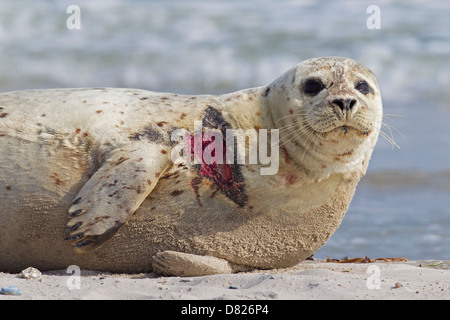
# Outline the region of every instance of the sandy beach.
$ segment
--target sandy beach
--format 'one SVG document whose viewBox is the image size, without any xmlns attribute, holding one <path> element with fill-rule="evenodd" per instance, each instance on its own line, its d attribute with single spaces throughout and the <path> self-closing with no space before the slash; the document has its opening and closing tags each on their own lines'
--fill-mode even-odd
<svg viewBox="0 0 450 320">
<path fill-rule="evenodd" d="M 0 300 L 87 300 L 98 299 L 135 300 L 255 300 L 330 299 L 346 299 L 350 300 L 367 299 L 450 299 L 450 260 L 424 260 L 423 261 L 360 263 L 334 263 L 319 261 L 305 261 L 292 268 L 267 271 L 262 270 L 244 273 L 195 277 L 161 277 L 153 273 L 128 275 L 122 274 L 112 274 L 81 270 L 81 275 L 78 279 L 71 273 L 62 270 L 43 272 L 39 278 L 29 279 L 22 278 L 17 274 L 0 273 L 0 287 L 14 286 L 21 290 L 21 295 L 0 295 Z"/>
</svg>

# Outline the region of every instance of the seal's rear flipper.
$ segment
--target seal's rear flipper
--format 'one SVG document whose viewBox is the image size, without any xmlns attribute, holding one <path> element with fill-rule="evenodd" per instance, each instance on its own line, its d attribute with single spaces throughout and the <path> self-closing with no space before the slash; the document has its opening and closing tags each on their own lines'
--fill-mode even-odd
<svg viewBox="0 0 450 320">
<path fill-rule="evenodd" d="M 101 166 L 83 187 L 75 198 L 68 212 L 70 217 L 65 234 L 65 240 L 71 240 L 77 253 L 80 253 L 94 249 L 112 237 L 128 220 L 157 184 L 158 178 L 166 170 L 170 163 L 167 152 L 162 145 L 155 143 L 145 143 L 141 141 L 136 141 L 111 151 Z"/>
<path fill-rule="evenodd" d="M 153 258 L 153 268 L 155 272 L 171 276 L 200 276 L 216 274 L 228 274 L 233 272 L 232 265 L 226 260 L 210 256 L 203 256 L 179 252 L 173 251 L 164 251 L 158 253 Z"/>
</svg>

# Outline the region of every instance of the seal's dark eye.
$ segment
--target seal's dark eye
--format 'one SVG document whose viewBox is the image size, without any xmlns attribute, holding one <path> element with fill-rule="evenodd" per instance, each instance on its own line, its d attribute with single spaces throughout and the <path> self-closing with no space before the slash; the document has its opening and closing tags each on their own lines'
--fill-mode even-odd
<svg viewBox="0 0 450 320">
<path fill-rule="evenodd" d="M 366 81 L 362 80 L 363 81 L 359 81 L 356 85 L 355 88 L 359 91 L 364 94 L 368 94 L 368 93 L 372 92 L 372 90 Z"/>
<path fill-rule="evenodd" d="M 324 84 L 319 80 L 317 79 L 308 79 L 303 86 L 302 91 L 307 94 L 311 95 L 315 95 L 325 88 Z"/>
</svg>

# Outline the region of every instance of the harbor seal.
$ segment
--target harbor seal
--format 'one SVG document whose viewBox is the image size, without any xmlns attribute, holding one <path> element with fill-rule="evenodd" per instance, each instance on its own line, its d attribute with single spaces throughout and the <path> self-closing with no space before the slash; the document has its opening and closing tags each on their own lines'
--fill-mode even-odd
<svg viewBox="0 0 450 320">
<path fill-rule="evenodd" d="M 170 275 L 200 275 L 232 272 L 249 268 L 273 268 L 290 267 L 310 256 L 326 242 L 339 226 L 354 194 L 356 185 L 365 173 L 381 127 L 382 105 L 379 88 L 372 72 L 354 60 L 338 57 L 325 57 L 307 60 L 295 66 L 269 85 L 217 96 L 209 95 L 190 96 L 133 89 L 106 88 L 31 90 L 0 94 L 0 146 L 2 154 L 0 161 L 0 270 L 14 272 L 30 266 L 43 270 L 60 269 L 74 264 L 84 269 L 133 273 L 154 271 Z M 219 154 L 218 147 L 227 140 L 219 135 L 233 130 L 267 132 L 266 141 L 260 136 L 259 152 L 267 147 L 265 158 L 260 154 L 255 163 L 236 163 L 238 152 L 229 158 Z M 200 141 L 200 152 L 216 160 L 195 162 L 196 150 L 187 146 Z M 269 152 L 275 165 L 272 173 L 265 174 L 260 170 L 269 168 Z M 253 138 L 249 136 L 244 145 L 245 152 L 249 152 Z M 210 131 L 216 134 L 208 140 L 201 136 Z M 195 123 L 200 124 L 200 139 L 196 136 Z M 185 130 L 178 140 L 172 138 L 181 130 Z M 187 161 L 173 159 L 177 152 Z M 173 151 L 184 143 L 185 150 Z"/>
</svg>

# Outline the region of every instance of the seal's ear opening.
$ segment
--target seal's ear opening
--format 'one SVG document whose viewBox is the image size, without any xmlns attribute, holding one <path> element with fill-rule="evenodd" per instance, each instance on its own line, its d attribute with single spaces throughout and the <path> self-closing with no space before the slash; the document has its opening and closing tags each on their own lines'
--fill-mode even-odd
<svg viewBox="0 0 450 320">
<path fill-rule="evenodd" d="M 263 97 L 267 97 L 269 94 L 271 90 L 271 88 L 269 85 L 265 90 L 262 95 Z"/>
</svg>

